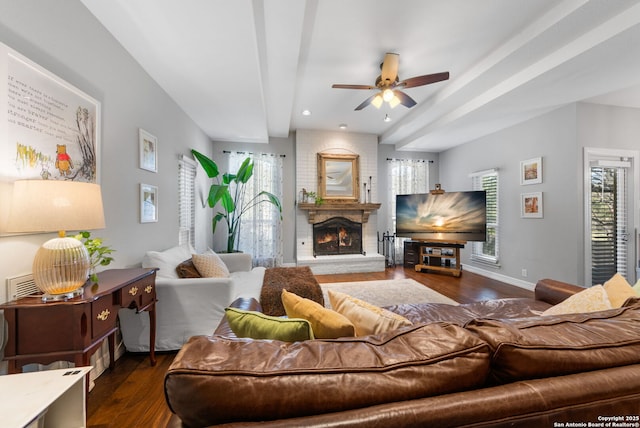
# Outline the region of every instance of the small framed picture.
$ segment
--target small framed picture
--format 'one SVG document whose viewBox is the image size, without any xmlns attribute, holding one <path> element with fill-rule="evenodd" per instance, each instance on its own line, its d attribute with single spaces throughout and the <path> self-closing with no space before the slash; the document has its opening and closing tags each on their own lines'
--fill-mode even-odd
<svg viewBox="0 0 640 428">
<path fill-rule="evenodd" d="M 139 167 L 142 169 L 156 173 L 158 169 L 157 142 L 157 138 L 148 132 L 142 129 L 139 129 L 139 154 L 140 162 Z"/>
<path fill-rule="evenodd" d="M 542 157 L 537 157 L 520 162 L 520 185 L 526 185 L 542 183 Z"/>
<path fill-rule="evenodd" d="M 140 222 L 143 223 L 158 222 L 158 190 L 157 186 L 140 183 Z"/>
<path fill-rule="evenodd" d="M 521 194 L 521 218 L 543 218 L 543 201 L 542 192 L 533 192 L 531 193 L 525 193 Z"/>
</svg>

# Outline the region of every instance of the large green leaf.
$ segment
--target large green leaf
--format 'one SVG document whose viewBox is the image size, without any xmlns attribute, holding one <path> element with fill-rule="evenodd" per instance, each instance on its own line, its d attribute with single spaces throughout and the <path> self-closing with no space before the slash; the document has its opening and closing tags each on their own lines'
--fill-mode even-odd
<svg viewBox="0 0 640 428">
<path fill-rule="evenodd" d="M 223 219 L 226 219 L 226 215 L 223 213 L 219 212 L 213 217 L 212 222 L 212 233 L 215 233 L 217 223 Z"/>
<path fill-rule="evenodd" d="M 278 197 L 271 193 L 266 191 L 263 191 L 258 194 L 258 196 L 262 196 L 263 195 L 267 197 L 268 201 L 269 202 L 278 208 L 278 210 L 281 214 L 282 208 L 281 203 Z"/>
<path fill-rule="evenodd" d="M 212 184 L 209 191 L 208 203 L 211 208 L 215 207 L 218 202 L 222 200 L 224 201 L 225 195 L 229 195 L 228 186 L 224 185 Z"/>
<path fill-rule="evenodd" d="M 219 174 L 219 170 L 217 164 L 213 160 L 193 149 L 191 150 L 192 154 L 201 165 L 207 174 L 209 178 L 216 178 Z"/>
<path fill-rule="evenodd" d="M 231 213 L 235 211 L 235 207 L 236 207 L 234 200 L 230 194 L 228 190 L 227 191 L 227 192 L 223 194 L 221 199 L 221 203 L 226 212 Z"/>
<path fill-rule="evenodd" d="M 238 170 L 237 175 L 237 182 L 243 183 L 247 183 L 253 174 L 253 170 L 254 164 L 250 162 L 250 158 L 246 158 L 243 162 Z"/>
</svg>

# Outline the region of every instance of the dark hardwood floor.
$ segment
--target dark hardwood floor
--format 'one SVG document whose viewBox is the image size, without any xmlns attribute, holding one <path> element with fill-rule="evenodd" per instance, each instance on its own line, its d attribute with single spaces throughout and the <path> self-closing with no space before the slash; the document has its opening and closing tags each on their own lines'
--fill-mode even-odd
<svg viewBox="0 0 640 428">
<path fill-rule="evenodd" d="M 87 426 L 95 428 L 151 427 L 172 428 L 180 427 L 180 423 L 171 413 L 165 402 L 163 386 L 164 376 L 176 353 L 157 353 L 157 363 L 155 367 L 150 366 L 147 354 L 137 354 L 127 353 L 116 362 L 115 368 L 102 374 L 95 382 L 95 386 L 89 394 L 87 408 Z M 329 275 L 316 275 L 319 283 L 408 278 L 412 278 L 434 290 L 461 303 L 466 303 L 497 298 L 520 297 L 534 297 L 532 292 L 465 271 L 459 278 L 448 275 L 416 272 L 409 268 L 397 267 L 385 269 L 385 272 Z"/>
</svg>

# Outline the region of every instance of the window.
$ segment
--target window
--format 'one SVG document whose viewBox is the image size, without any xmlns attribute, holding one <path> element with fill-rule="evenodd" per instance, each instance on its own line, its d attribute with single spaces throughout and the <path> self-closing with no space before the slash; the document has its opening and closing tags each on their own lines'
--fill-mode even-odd
<svg viewBox="0 0 640 428">
<path fill-rule="evenodd" d="M 429 188 L 429 174 L 428 161 L 423 160 L 403 159 L 387 159 L 388 175 L 388 189 L 387 193 L 389 210 L 389 214 L 388 231 L 394 234 L 396 226 L 396 195 L 400 194 L 427 193 Z M 403 264 L 403 248 L 406 238 L 395 239 L 395 262 L 399 264 Z"/>
<path fill-rule="evenodd" d="M 271 267 L 281 265 L 283 257 L 282 252 L 283 245 L 282 240 L 282 222 L 278 211 L 271 203 L 266 202 L 257 204 L 245 212 L 241 219 L 238 250 L 252 254 L 254 266 L 260 266 Z M 271 154 L 250 154 L 232 152 L 230 156 L 229 169 L 235 172 L 247 157 L 251 158 L 254 164 L 252 177 L 246 185 L 246 194 L 249 199 L 263 190 L 272 193 L 282 201 L 283 156 Z"/>
<path fill-rule="evenodd" d="M 195 239 L 195 188 L 196 162 L 182 155 L 178 162 L 178 189 L 179 193 L 178 197 L 179 223 L 179 245 L 183 245 L 188 243 L 195 247 L 194 237 Z"/>
<path fill-rule="evenodd" d="M 471 260 L 494 264 L 498 264 L 499 260 L 499 212 L 498 189 L 499 180 L 497 169 L 482 171 L 471 174 L 473 190 L 486 190 L 486 201 L 487 209 L 486 213 L 487 225 L 487 234 L 485 242 L 472 242 L 471 249 Z"/>
</svg>

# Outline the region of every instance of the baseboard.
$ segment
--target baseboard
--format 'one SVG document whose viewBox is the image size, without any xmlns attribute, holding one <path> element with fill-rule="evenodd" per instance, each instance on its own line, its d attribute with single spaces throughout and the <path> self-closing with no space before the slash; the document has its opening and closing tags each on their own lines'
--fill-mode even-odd
<svg viewBox="0 0 640 428">
<path fill-rule="evenodd" d="M 462 272 L 467 271 L 490 278 L 499 281 L 521 288 L 531 291 L 534 291 L 535 287 L 535 283 L 532 283 L 511 277 L 488 270 L 467 264 L 465 264 Z"/>
</svg>

